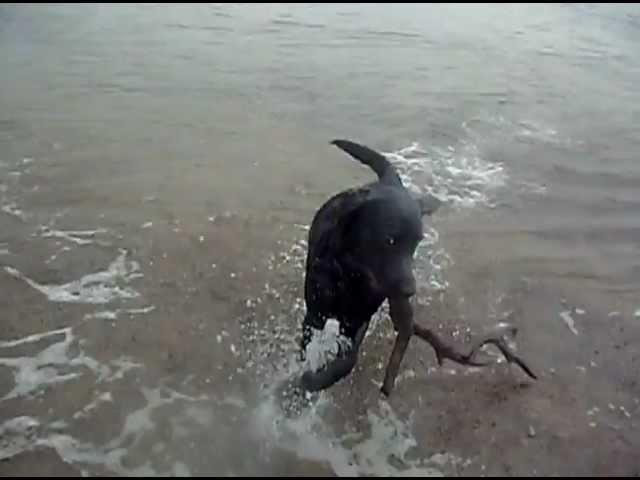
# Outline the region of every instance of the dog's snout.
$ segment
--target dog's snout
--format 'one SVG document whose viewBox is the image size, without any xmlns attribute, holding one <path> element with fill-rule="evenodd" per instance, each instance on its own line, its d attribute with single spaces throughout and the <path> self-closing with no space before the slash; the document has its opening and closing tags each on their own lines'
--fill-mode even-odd
<svg viewBox="0 0 640 480">
<path fill-rule="evenodd" d="M 398 297 L 410 297 L 415 295 L 417 291 L 415 278 L 412 272 L 410 261 L 402 261 L 398 262 L 395 262 L 387 267 L 383 276 L 383 284 L 385 288 L 387 295 Z"/>
<path fill-rule="evenodd" d="M 391 287 L 395 295 L 405 297 L 411 297 L 415 295 L 417 290 L 416 285 L 415 279 L 411 276 L 409 277 L 402 277 L 398 279 L 394 283 Z"/>
<path fill-rule="evenodd" d="M 411 297 L 415 295 L 416 293 L 416 286 L 415 282 L 412 278 L 411 281 L 407 282 L 403 282 L 399 289 L 399 293 L 405 297 Z"/>
</svg>

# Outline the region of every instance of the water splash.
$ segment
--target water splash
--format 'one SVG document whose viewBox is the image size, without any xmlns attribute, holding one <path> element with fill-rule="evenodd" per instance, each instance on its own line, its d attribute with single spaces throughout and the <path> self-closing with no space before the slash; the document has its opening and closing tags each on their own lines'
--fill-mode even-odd
<svg viewBox="0 0 640 480">
<path fill-rule="evenodd" d="M 318 371 L 338 356 L 339 351 L 348 351 L 351 347 L 351 340 L 340 334 L 339 327 L 339 323 L 333 319 L 328 319 L 324 329 L 322 330 L 314 330 L 311 340 L 307 347 L 305 363 L 301 366 L 303 370 Z"/>
<path fill-rule="evenodd" d="M 309 345 L 305 362 L 299 362 L 298 355 L 300 328 L 306 309 L 299 287 L 303 280 L 306 241 L 295 237 L 284 251 L 273 255 L 268 261 L 269 268 L 279 273 L 288 272 L 284 278 L 296 280 L 282 285 L 267 283 L 259 295 L 244 302 L 249 313 L 242 324 L 246 369 L 264 381 L 259 404 L 251 414 L 255 433 L 280 449 L 285 449 L 303 459 L 328 464 L 336 475 L 414 475 L 429 476 L 440 475 L 449 457 L 441 455 L 425 459 L 411 459 L 409 453 L 417 444 L 408 424 L 398 417 L 388 405 L 382 404 L 372 407 L 367 414 L 367 426 L 371 431 L 357 436 L 333 431 L 332 423 L 328 418 L 337 409 L 331 399 L 331 391 L 305 395 L 296 387 L 296 380 L 304 370 L 319 368 L 335 356 L 348 340 L 340 335 L 337 322 L 329 318 L 323 330 L 316 330 Z M 388 306 L 386 302 L 376 314 L 366 335 L 384 336 L 394 334 L 388 320 Z M 435 231 L 428 237 L 430 248 L 434 248 L 439 236 Z"/>
<path fill-rule="evenodd" d="M 438 453 L 427 458 L 411 458 L 411 451 L 419 445 L 410 430 L 411 421 L 402 421 L 386 401 L 380 400 L 377 406 L 367 410 L 367 420 L 364 430 L 356 431 L 348 426 L 345 433 L 335 433 L 325 416 L 335 407 L 327 394 L 320 394 L 316 401 L 310 404 L 295 416 L 282 409 L 277 395 L 270 391 L 254 412 L 252 424 L 255 434 L 275 443 L 280 448 L 295 454 L 298 458 L 328 465 L 336 476 L 443 476 L 444 467 L 454 467 L 460 460 L 449 454 Z"/>
<path fill-rule="evenodd" d="M 453 259 L 443 247 L 439 246 L 440 237 L 438 231 L 434 228 L 429 226 L 425 228 L 423 241 L 419 245 L 415 255 L 415 264 L 414 272 L 418 289 L 418 299 L 423 303 L 428 304 L 431 300 L 434 293 L 442 292 L 448 288 L 449 283 L 446 277 L 446 271 L 453 263 Z"/>
</svg>

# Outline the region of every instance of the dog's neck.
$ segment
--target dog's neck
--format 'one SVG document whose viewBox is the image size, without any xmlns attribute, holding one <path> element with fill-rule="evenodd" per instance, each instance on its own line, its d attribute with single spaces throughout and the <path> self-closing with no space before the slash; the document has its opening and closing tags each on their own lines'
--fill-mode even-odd
<svg viewBox="0 0 640 480">
<path fill-rule="evenodd" d="M 365 284 L 367 289 L 375 291 L 380 290 L 380 286 L 371 272 L 363 265 L 354 258 L 352 254 L 347 253 L 340 256 L 339 259 L 343 274 L 343 281 L 347 282 L 354 280 L 359 284 Z"/>
</svg>

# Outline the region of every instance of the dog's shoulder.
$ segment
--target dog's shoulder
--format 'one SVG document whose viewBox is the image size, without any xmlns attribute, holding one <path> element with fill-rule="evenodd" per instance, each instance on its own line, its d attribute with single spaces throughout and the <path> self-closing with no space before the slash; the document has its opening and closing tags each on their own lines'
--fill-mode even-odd
<svg viewBox="0 0 640 480">
<path fill-rule="evenodd" d="M 373 188 L 373 184 L 370 184 L 345 190 L 334 195 L 325 202 L 317 211 L 312 221 L 311 230 L 317 229 L 324 226 L 326 228 L 336 223 L 345 216 L 349 214 L 353 209 L 357 208 L 369 198 Z"/>
<path fill-rule="evenodd" d="M 308 235 L 308 256 L 312 258 L 318 258 L 334 255 L 333 248 L 335 244 L 334 240 L 342 227 L 344 222 L 353 211 L 366 202 L 370 196 L 373 185 L 370 184 L 341 191 L 330 198 L 319 208 L 313 218 Z"/>
</svg>

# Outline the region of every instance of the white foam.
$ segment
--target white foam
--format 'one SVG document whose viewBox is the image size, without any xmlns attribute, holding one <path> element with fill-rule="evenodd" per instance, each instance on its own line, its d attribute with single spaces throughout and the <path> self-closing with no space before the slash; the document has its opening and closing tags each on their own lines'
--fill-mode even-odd
<svg viewBox="0 0 640 480">
<path fill-rule="evenodd" d="M 86 361 L 82 358 L 71 359 L 68 350 L 73 338 L 70 329 L 64 329 L 63 331 L 47 332 L 58 335 L 62 333 L 65 336 L 63 340 L 52 344 L 33 357 L 0 358 L 0 365 L 14 369 L 14 377 L 15 387 L 2 400 L 30 395 L 37 392 L 45 386 L 66 382 L 80 376 L 80 372 L 60 373 L 57 367 L 71 365 L 72 360 L 77 364 L 84 364 L 90 368 L 95 368 L 95 363 Z"/>
<path fill-rule="evenodd" d="M 574 335 L 578 335 L 578 332 L 575 326 L 575 322 L 569 311 L 562 311 L 559 315 L 567 326 L 571 331 Z"/>
<path fill-rule="evenodd" d="M 31 279 L 13 267 L 5 267 L 5 271 L 11 275 L 24 281 L 33 288 L 45 295 L 51 302 L 74 303 L 105 304 L 117 299 L 130 299 L 138 297 L 139 293 L 127 286 L 123 286 L 119 284 L 128 283 L 133 279 L 141 276 L 139 264 L 134 261 L 126 259 L 127 252 L 122 250 L 118 257 L 104 271 L 88 274 L 77 280 L 61 285 L 49 285 L 41 284 Z"/>
<path fill-rule="evenodd" d="M 71 251 L 71 248 L 67 246 L 63 246 L 60 250 L 49 257 L 45 262 L 45 264 L 49 264 L 57 259 L 60 254 L 64 252 Z"/>
<path fill-rule="evenodd" d="M 126 312 L 132 315 L 149 313 L 155 310 L 156 307 L 153 305 L 152 305 L 145 307 L 141 308 L 127 309 Z"/>
<path fill-rule="evenodd" d="M 0 460 L 4 460 L 12 457 L 24 451 L 29 449 L 34 440 L 33 439 L 35 433 L 40 424 L 37 420 L 32 417 L 26 416 L 12 418 L 7 420 L 0 425 Z"/>
<path fill-rule="evenodd" d="M 5 421 L 0 427 L 0 438 L 5 437 L 8 433 L 15 432 L 23 432 L 33 428 L 39 426 L 39 422 L 32 417 L 24 416 L 20 416 Z"/>
<path fill-rule="evenodd" d="M 128 414 L 125 420 L 123 428 L 119 436 L 108 443 L 106 448 L 113 449 L 126 442 L 132 441 L 136 444 L 146 432 L 153 431 L 154 423 L 151 419 L 152 412 L 162 406 L 173 403 L 178 400 L 188 401 L 203 400 L 207 397 L 193 398 L 172 390 L 164 392 L 159 389 L 154 389 L 142 388 L 142 392 L 147 403 L 146 405 Z"/>
<path fill-rule="evenodd" d="M 121 378 L 123 372 L 131 368 L 131 364 L 125 359 L 121 359 L 111 362 L 113 366 L 118 368 L 114 374 L 110 366 L 102 364 L 93 358 L 88 356 L 80 349 L 75 354 L 70 350 L 75 339 L 71 327 L 35 334 L 16 340 L 0 342 L 0 349 L 8 349 L 23 345 L 35 343 L 59 337 L 63 337 L 58 340 L 52 342 L 43 349 L 33 356 L 11 357 L 0 357 L 0 365 L 14 369 L 14 388 L 2 400 L 31 395 L 39 393 L 44 387 L 70 381 L 83 375 L 88 370 L 96 376 L 96 383 L 109 382 L 116 378 Z"/>
<path fill-rule="evenodd" d="M 0 348 L 10 348 L 26 344 L 31 343 L 37 342 L 45 338 L 52 336 L 64 334 L 66 335 L 70 328 L 61 328 L 61 329 L 49 331 L 43 333 L 33 334 L 16 340 L 6 341 L 0 341 Z"/>
<path fill-rule="evenodd" d="M 155 306 L 151 305 L 146 307 L 141 308 L 123 309 L 109 310 L 97 311 L 99 312 L 85 314 L 84 319 L 87 320 L 95 319 L 98 320 L 116 320 L 121 313 L 127 313 L 130 315 L 135 315 L 146 314 L 151 312 L 155 310 Z"/>
<path fill-rule="evenodd" d="M 47 425 L 32 417 L 24 416 L 9 419 L 0 424 L 0 459 L 7 459 L 24 452 L 43 447 L 54 449 L 63 461 L 72 465 L 83 466 L 99 466 L 114 474 L 124 476 L 159 476 L 182 475 L 190 476 L 190 471 L 184 463 L 177 461 L 169 467 L 157 470 L 148 459 L 142 465 L 133 465 L 129 454 L 136 450 L 138 446 L 156 434 L 158 427 L 153 418 L 168 418 L 164 416 L 158 416 L 157 411 L 169 405 L 179 402 L 207 402 L 207 396 L 191 397 L 167 388 L 143 388 L 142 392 L 145 400 L 145 404 L 127 415 L 120 433 L 114 438 L 102 445 L 97 445 L 82 441 L 62 431 L 69 425 L 63 421 L 55 421 Z M 172 415 L 172 424 L 182 429 L 187 425 L 210 429 L 214 418 L 207 409 L 180 408 L 177 415 Z M 101 404 L 115 402 L 110 392 L 102 392 L 90 403 L 74 415 L 75 419 L 89 417 Z M 166 464 L 167 456 L 162 450 L 156 452 L 162 464 Z"/>
<path fill-rule="evenodd" d="M 137 369 L 143 368 L 143 365 L 135 362 L 126 357 L 120 357 L 110 362 L 114 371 L 109 374 L 105 381 L 111 382 L 117 380 L 123 379 L 125 374 L 132 370 Z"/>
<path fill-rule="evenodd" d="M 147 222 L 141 225 L 142 230 L 143 229 L 147 229 L 152 227 L 153 226 L 153 222 Z"/>
<path fill-rule="evenodd" d="M 173 468 L 168 472 L 156 471 L 149 461 L 135 467 L 129 466 L 131 462 L 126 457 L 129 451 L 135 449 L 145 437 L 155 432 L 156 425 L 152 418 L 153 413 L 162 407 L 179 401 L 188 402 L 204 401 L 208 398 L 203 396 L 195 398 L 180 393 L 170 389 L 153 389 L 143 388 L 142 392 L 145 398 L 146 404 L 138 409 L 128 414 L 125 419 L 123 427 L 119 435 L 102 446 L 96 446 L 89 443 L 83 443 L 68 435 L 52 435 L 47 438 L 42 438 L 35 441 L 35 446 L 45 445 L 54 448 L 63 460 L 72 464 L 76 463 L 102 466 L 117 475 L 132 476 L 152 476 L 165 475 L 176 472 Z M 188 472 L 185 466 L 181 473 Z"/>
<path fill-rule="evenodd" d="M 114 398 L 110 392 L 103 392 L 90 403 L 74 414 L 73 417 L 75 419 L 88 417 L 91 412 L 98 408 L 100 404 L 109 402 L 112 403 Z"/>
<path fill-rule="evenodd" d="M 0 245 L 0 255 L 10 255 L 10 252 L 7 246 L 8 245 L 3 243 L 1 244 Z"/>
<path fill-rule="evenodd" d="M 370 438 L 365 438 L 351 449 L 353 455 L 358 461 L 356 473 L 360 475 L 391 476 L 440 476 L 444 473 L 439 469 L 447 463 L 456 463 L 457 459 L 452 454 L 436 454 L 425 460 L 411 460 L 407 458 L 408 451 L 419 445 L 411 433 L 409 426 L 412 422 L 402 422 L 393 411 L 387 402 L 380 401 L 381 411 L 379 415 L 369 410 L 368 417 L 371 428 Z M 406 468 L 399 468 L 388 462 L 390 456 L 405 464 Z"/>
<path fill-rule="evenodd" d="M 107 231 L 101 228 L 93 230 L 78 230 L 70 231 L 54 230 L 47 227 L 41 227 L 41 236 L 44 238 L 60 238 L 81 246 L 94 243 L 93 238 L 100 233 L 104 233 Z"/>
<path fill-rule="evenodd" d="M 119 309 L 115 311 L 101 311 L 93 313 L 85 314 L 84 319 L 87 320 L 95 319 L 98 320 L 114 320 L 118 318 Z"/>
<path fill-rule="evenodd" d="M 16 203 L 12 202 L 1 206 L 0 210 L 5 213 L 12 216 L 24 221 L 26 218 L 26 214 L 18 207 Z"/>
<path fill-rule="evenodd" d="M 409 146 L 394 152 L 385 153 L 386 157 L 394 164 L 405 186 L 416 195 L 429 193 L 444 202 L 458 208 L 470 208 L 480 205 L 492 206 L 491 192 L 496 189 L 505 185 L 507 176 L 501 163 L 488 162 L 481 157 L 475 144 L 465 143 L 458 149 L 452 148 L 444 149 L 432 148 L 427 151 L 416 142 Z"/>
</svg>

